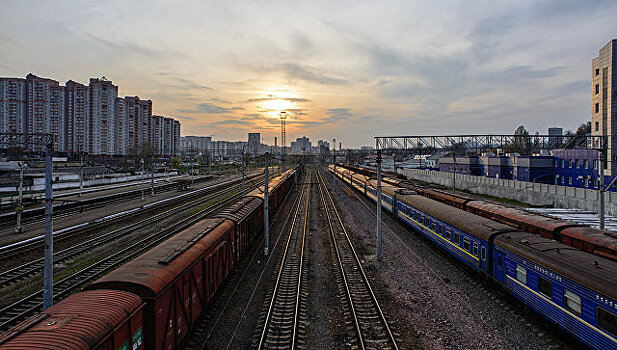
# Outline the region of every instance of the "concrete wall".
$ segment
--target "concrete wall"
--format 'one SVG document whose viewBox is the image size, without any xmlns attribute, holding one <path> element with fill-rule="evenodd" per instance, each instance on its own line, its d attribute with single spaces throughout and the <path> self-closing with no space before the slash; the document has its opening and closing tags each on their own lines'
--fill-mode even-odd
<svg viewBox="0 0 617 350">
<path fill-rule="evenodd" d="M 599 213 L 599 192 L 596 190 L 527 182 L 460 174 L 456 174 L 456 188 L 470 191 L 470 192 L 515 200 L 533 205 L 541 206 L 546 205 L 561 208 L 576 208 Z M 436 171 L 412 169 L 397 169 L 399 173 L 410 179 L 420 180 L 425 182 L 437 184 L 448 187 L 452 186 L 453 173 L 444 173 Z M 605 209 L 607 214 L 617 215 L 617 192 L 605 192 Z"/>
</svg>

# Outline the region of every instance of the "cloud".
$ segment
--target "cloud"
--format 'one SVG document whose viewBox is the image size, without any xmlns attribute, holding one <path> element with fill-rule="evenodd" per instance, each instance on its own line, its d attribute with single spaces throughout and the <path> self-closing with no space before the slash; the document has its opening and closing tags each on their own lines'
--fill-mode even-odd
<svg viewBox="0 0 617 350">
<path fill-rule="evenodd" d="M 198 103 L 195 109 L 182 109 L 176 110 L 180 113 L 195 114 L 203 113 L 210 114 L 220 114 L 229 113 L 245 109 L 241 107 L 223 107 L 208 103 Z"/>
<path fill-rule="evenodd" d="M 183 87 L 190 89 L 200 89 L 213 90 L 212 88 L 205 86 L 190 80 L 179 77 L 173 77 L 173 79 L 183 84 Z"/>
<path fill-rule="evenodd" d="M 311 100 L 307 98 L 303 98 L 283 97 L 277 97 L 273 95 L 269 95 L 266 97 L 256 98 L 252 98 L 245 101 L 245 103 L 252 103 L 263 102 L 273 100 L 283 100 L 291 102 L 295 102 L 299 103 L 310 102 Z"/>
<path fill-rule="evenodd" d="M 321 84 L 328 85 L 343 85 L 348 84 L 347 80 L 329 76 L 313 68 L 306 66 L 300 66 L 296 64 L 286 63 L 281 66 L 282 70 L 286 73 L 287 77 L 293 79 L 298 79 Z"/>
<path fill-rule="evenodd" d="M 353 116 L 353 115 L 350 108 L 331 108 L 333 109 L 328 109 L 326 113 L 330 116 L 329 119 L 333 120 L 337 120 L 346 119 Z"/>
</svg>

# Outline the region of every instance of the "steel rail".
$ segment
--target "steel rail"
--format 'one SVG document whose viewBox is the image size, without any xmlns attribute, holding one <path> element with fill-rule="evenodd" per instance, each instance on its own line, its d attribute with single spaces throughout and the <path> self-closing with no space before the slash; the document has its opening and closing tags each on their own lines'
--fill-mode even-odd
<svg viewBox="0 0 617 350">
<path fill-rule="evenodd" d="M 297 329 L 297 319 L 300 296 L 300 291 L 302 271 L 302 266 L 304 251 L 304 243 L 306 235 L 306 230 L 308 223 L 308 214 L 310 206 L 310 187 L 302 193 L 302 198 L 306 197 L 305 214 L 304 218 L 305 220 L 303 230 L 300 252 L 300 260 L 299 264 L 291 265 L 295 262 L 289 262 L 288 258 L 291 253 L 289 249 L 292 241 L 298 220 L 300 206 L 297 207 L 294 216 L 285 247 L 283 255 L 283 259 L 280 264 L 274 288 L 265 319 L 258 346 L 258 349 L 264 349 L 266 345 L 268 333 L 271 329 L 270 326 L 275 310 L 277 298 L 282 287 L 282 282 L 285 277 L 284 272 L 286 267 L 292 268 L 296 267 L 299 269 L 298 276 L 295 280 L 295 295 L 292 336 L 290 349 L 294 349 Z M 306 175 L 310 178 L 309 174 Z"/>
<path fill-rule="evenodd" d="M 350 239 L 347 231 L 335 205 L 334 201 L 325 184 L 325 181 L 321 175 L 321 173 L 317 173 L 320 181 L 320 190 L 322 186 L 326 190 L 322 194 L 327 194 L 328 201 L 332 209 L 330 211 L 336 219 L 341 229 L 350 251 L 356 264 L 357 268 L 361 275 L 375 309 L 376 310 L 386 332 L 389 340 L 394 348 L 398 350 L 398 346 L 393 333 L 384 315 L 381 307 L 376 297 L 356 252 Z M 350 293 L 349 285 L 347 283 L 338 245 L 334 234 L 334 230 L 330 219 L 330 215 L 327 216 L 330 226 L 332 237 L 334 241 L 339 264 L 347 292 Z M 359 332 L 362 349 L 365 349 L 364 339 L 362 334 L 360 325 L 354 310 L 354 316 L 358 332 Z M 324 210 L 326 210 L 327 204 L 324 202 Z M 353 299 L 349 293 L 348 295 L 349 300 Z M 349 305 L 353 305 L 351 301 Z"/>
<path fill-rule="evenodd" d="M 118 224 L 125 220 L 134 220 L 136 214 L 143 215 L 160 210 L 163 208 L 174 205 L 174 202 L 185 201 L 202 195 L 211 193 L 226 185 L 239 183 L 241 179 L 237 179 L 216 184 L 181 195 L 173 198 L 169 198 L 153 203 L 119 213 L 110 215 L 68 228 L 59 230 L 54 235 L 54 244 L 76 236 L 99 230 L 102 228 L 111 224 Z M 8 260 L 16 256 L 40 249 L 43 244 L 43 237 L 39 236 L 21 242 L 0 248 L 0 261 Z"/>
<path fill-rule="evenodd" d="M 117 252 L 58 281 L 54 282 L 55 298 L 56 302 L 69 295 L 75 290 L 106 272 L 111 270 L 130 260 L 146 251 L 179 232 L 189 227 L 227 205 L 240 197 L 240 193 L 207 208 L 167 228 L 161 230 Z M 9 326 L 42 309 L 43 290 L 40 290 L 0 310 L 0 329 L 6 330 Z M 223 194 L 229 193 L 226 190 Z"/>
<path fill-rule="evenodd" d="M 224 194 L 239 190 L 240 184 L 236 184 L 231 187 L 224 189 L 221 194 L 220 190 L 207 195 L 208 196 L 173 208 L 140 221 L 114 230 L 58 252 L 54 253 L 54 262 L 58 263 L 65 261 L 103 244 L 107 244 L 116 240 L 131 232 L 148 226 L 154 224 L 193 207 L 200 205 Z M 40 258 L 0 273 L 0 287 L 4 286 L 32 275 L 42 270 L 44 265 L 44 258 Z M 258 185 L 264 182 L 261 180 Z"/>
</svg>

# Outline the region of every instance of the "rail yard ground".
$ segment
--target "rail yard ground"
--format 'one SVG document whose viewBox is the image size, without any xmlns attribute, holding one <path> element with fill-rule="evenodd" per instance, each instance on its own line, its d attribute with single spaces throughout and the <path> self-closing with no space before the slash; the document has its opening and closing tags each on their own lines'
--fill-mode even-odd
<svg viewBox="0 0 617 350">
<path fill-rule="evenodd" d="M 395 338 L 397 348 L 450 349 L 454 348 L 507 349 L 568 349 L 585 348 L 579 342 L 532 312 L 519 302 L 433 246 L 425 239 L 405 228 L 384 213 L 383 262 L 377 262 L 375 255 L 375 206 L 339 181 L 333 187 L 331 174 L 323 172 L 323 176 L 366 274 Z M 267 322 L 267 308 L 273 301 L 272 295 L 295 211 L 303 204 L 299 190 L 292 194 L 273 224 L 270 239 L 271 254 L 264 258 L 262 242 L 256 244 L 223 288 L 202 320 L 199 327 L 186 348 L 230 349 L 259 347 L 259 339 Z M 317 173 L 311 178 L 305 178 L 298 189 L 310 187 L 310 191 L 303 193 L 303 200 L 309 195 L 309 209 L 304 261 L 305 285 L 301 286 L 299 342 L 306 349 L 358 348 L 358 337 L 349 310 L 349 305 L 338 270 L 334 247 L 323 204 L 319 200 Z M 393 348 L 391 344 L 366 342 L 366 348 Z"/>
<path fill-rule="evenodd" d="M 150 199 L 150 203 L 184 194 L 181 199 L 168 201 L 164 207 L 155 207 L 142 214 L 132 214 L 121 220 L 107 224 L 94 231 L 69 237 L 55 245 L 54 262 L 54 296 L 57 301 L 83 288 L 87 283 L 167 239 L 187 225 L 191 225 L 214 212 L 239 196 L 241 186 L 236 179 L 225 178 L 205 181 L 187 191 L 180 193 L 175 190 L 170 190 Z M 0 271 L 0 329 L 4 330 L 39 309 L 41 296 L 39 291 L 42 285 L 42 261 L 39 248 L 10 257 L 4 257 L 9 251 L 3 251 L 0 257 L 3 267 Z M 139 198 L 119 201 L 105 207 L 107 215 L 126 210 L 130 205 L 139 205 Z M 61 221 L 70 218 L 74 220 L 92 220 L 101 214 L 98 208 L 81 215 L 73 215 L 59 219 Z M 255 178 L 245 183 L 247 192 L 264 181 Z"/>
<path fill-rule="evenodd" d="M 228 349 L 277 348 L 338 349 L 350 348 L 367 349 L 552 349 L 571 349 L 584 348 L 578 341 L 540 317 L 498 287 L 437 248 L 426 239 L 400 224 L 383 211 L 383 261 L 377 262 L 375 254 L 375 205 L 322 168 L 312 165 L 307 167 L 270 223 L 270 252 L 266 258 L 263 254 L 263 235 L 257 238 L 192 328 L 190 336 L 184 343 L 186 349 Z M 150 222 L 140 216 L 134 219 L 147 224 L 135 228 L 108 242 L 95 245 L 56 263 L 57 280 L 82 272 L 89 277 L 87 270 L 134 243 L 152 236 L 152 245 L 174 234 L 178 222 L 198 213 L 209 213 L 208 209 L 231 198 L 231 190 L 240 191 L 237 185 L 204 195 L 194 201 L 174 204 L 178 213 Z M 3 282 L 8 267 L 0 270 L 0 325 L 13 325 L 11 305 L 41 288 L 40 269 L 11 282 Z M 81 215 L 71 215 L 57 220 L 90 220 L 128 208 L 129 202 L 141 207 L 144 203 L 137 199 L 90 210 Z M 56 284 L 55 289 L 73 288 L 76 292 L 89 282 L 88 277 L 79 276 L 76 280 Z M 56 251 L 76 245 L 86 239 L 82 236 L 58 245 Z M 6 264 L 16 266 L 32 259 L 27 254 Z M 15 310 L 39 304 L 38 297 L 30 304 L 15 306 Z M 128 255 L 118 257 L 116 265 L 135 257 Z M 220 179 L 201 183 L 199 187 L 211 185 Z M 168 197 L 178 195 L 177 191 L 168 191 Z M 110 231 L 122 225 L 107 227 Z"/>
</svg>

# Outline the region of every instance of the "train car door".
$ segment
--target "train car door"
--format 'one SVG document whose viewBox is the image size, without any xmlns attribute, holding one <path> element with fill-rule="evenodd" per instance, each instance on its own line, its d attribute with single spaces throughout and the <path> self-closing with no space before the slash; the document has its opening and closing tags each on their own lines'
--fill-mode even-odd
<svg viewBox="0 0 617 350">
<path fill-rule="evenodd" d="M 505 254 L 499 250 L 495 249 L 494 264 L 493 262 L 494 270 L 494 278 L 499 282 L 503 284 L 505 283 L 506 266 L 505 263 Z"/>
</svg>

